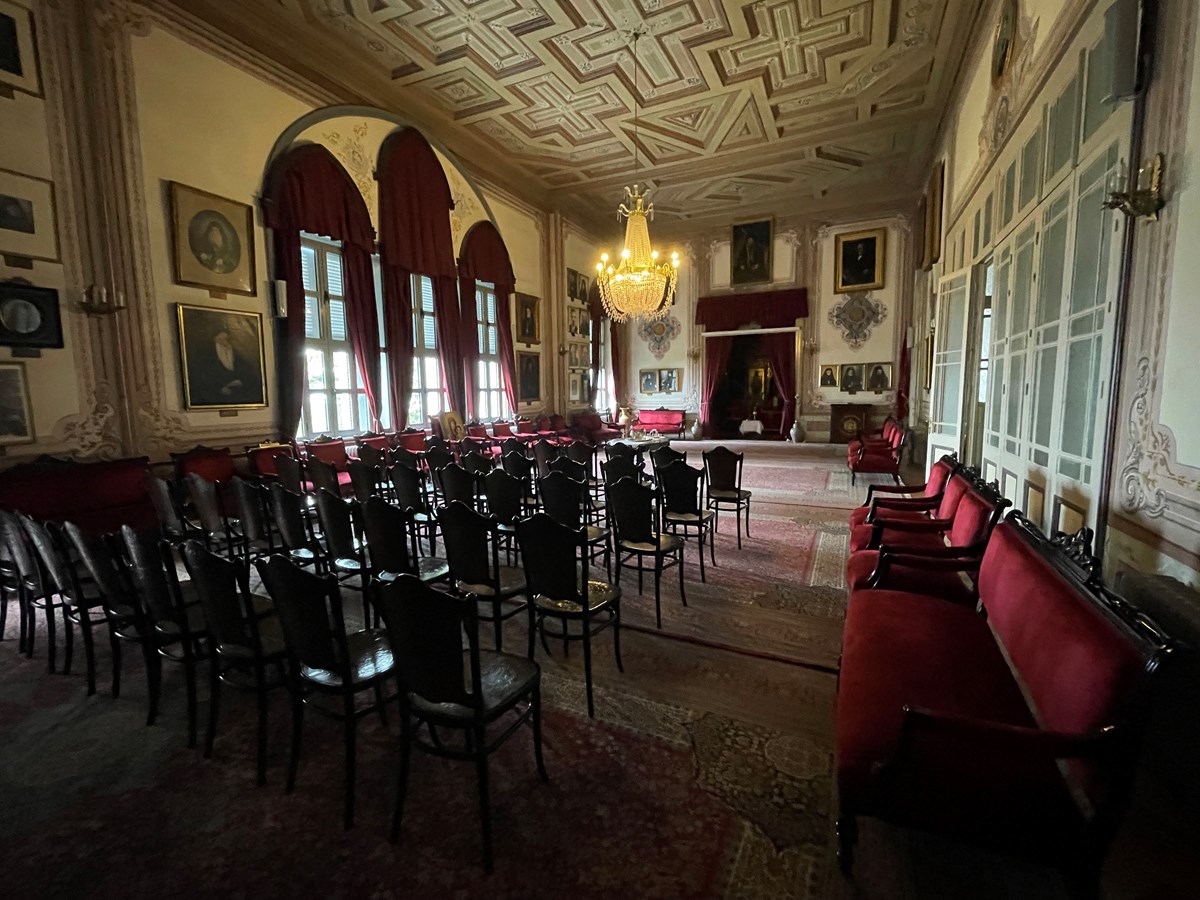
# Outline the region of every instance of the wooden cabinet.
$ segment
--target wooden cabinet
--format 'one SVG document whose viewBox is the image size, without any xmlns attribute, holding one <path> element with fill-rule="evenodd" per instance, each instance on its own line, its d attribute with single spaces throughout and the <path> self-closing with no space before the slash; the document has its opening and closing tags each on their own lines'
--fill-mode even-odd
<svg viewBox="0 0 1200 900">
<path fill-rule="evenodd" d="M 872 408 L 871 404 L 833 404 L 831 408 L 830 431 L 830 442 L 835 443 L 848 442 L 858 437 L 868 429 L 869 416 Z"/>
</svg>

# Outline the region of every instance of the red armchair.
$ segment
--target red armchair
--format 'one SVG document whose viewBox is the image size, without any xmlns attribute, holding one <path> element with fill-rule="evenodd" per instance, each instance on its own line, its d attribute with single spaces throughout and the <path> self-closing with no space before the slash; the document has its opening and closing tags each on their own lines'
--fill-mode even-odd
<svg viewBox="0 0 1200 900">
<path fill-rule="evenodd" d="M 1016 511 L 993 531 L 979 571 L 979 600 L 986 617 L 970 607 L 945 602 L 918 590 L 858 590 L 851 595 L 844 631 L 835 720 L 839 856 L 844 873 L 851 869 L 859 816 L 877 817 L 901 826 L 933 831 L 1059 864 L 1082 896 L 1098 896 L 1098 872 L 1131 792 L 1139 734 L 1143 729 L 1155 672 L 1171 650 L 1174 642 L 1150 620 L 1100 585 L 1097 561 L 1086 552 L 1091 533 L 1085 528 L 1068 549 L 1048 541 Z M 958 561 L 941 559 L 936 565 L 951 571 Z"/>
<path fill-rule="evenodd" d="M 891 518 L 927 518 L 930 507 L 937 504 L 948 481 L 962 466 L 954 453 L 942 457 L 934 463 L 930 470 L 925 483 L 914 485 L 897 485 L 875 484 L 869 485 L 866 499 L 861 507 L 852 510 L 850 518 L 851 526 L 859 525 L 881 514 Z"/>
<path fill-rule="evenodd" d="M 902 501 L 893 501 L 887 508 L 877 508 L 874 516 L 860 524 L 852 524 L 849 543 L 851 552 L 880 546 L 884 542 L 888 526 L 903 522 L 939 523 L 939 530 L 946 530 L 951 526 L 957 507 L 972 485 L 972 480 L 962 470 L 951 477 L 940 497 L 909 501 L 901 509 L 895 506 Z"/>
<path fill-rule="evenodd" d="M 248 465 L 251 473 L 262 478 L 275 479 L 279 473 L 275 457 L 279 455 L 284 455 L 291 458 L 296 458 L 297 454 L 294 444 L 275 442 L 266 442 L 258 445 L 248 446 L 245 449 Z"/>
<path fill-rule="evenodd" d="M 304 442 L 306 457 L 318 459 L 334 466 L 339 472 L 344 471 L 349 460 L 345 440 L 322 437 L 312 441 Z"/>
<path fill-rule="evenodd" d="M 600 445 L 610 440 L 621 436 L 621 430 L 604 422 L 599 414 L 593 413 L 582 413 L 575 416 L 571 435 L 581 441 L 593 445 Z"/>
<path fill-rule="evenodd" d="M 883 474 L 890 475 L 898 486 L 900 484 L 899 469 L 902 452 L 908 438 L 907 429 L 896 428 L 891 433 L 886 444 L 881 446 L 864 443 L 850 444 L 847 453 L 847 462 L 854 485 L 858 474 Z"/>
</svg>

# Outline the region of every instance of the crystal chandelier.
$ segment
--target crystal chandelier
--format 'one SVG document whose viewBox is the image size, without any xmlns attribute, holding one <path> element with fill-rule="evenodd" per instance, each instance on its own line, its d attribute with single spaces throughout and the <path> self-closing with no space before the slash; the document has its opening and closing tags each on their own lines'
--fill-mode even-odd
<svg viewBox="0 0 1200 900">
<path fill-rule="evenodd" d="M 653 204 L 649 202 L 650 189 L 641 192 L 639 183 L 635 183 L 632 188 L 625 187 L 625 202 L 618 207 L 618 223 L 623 216 L 626 220 L 625 244 L 619 261 L 615 266 L 610 263 L 608 254 L 604 253 L 596 266 L 599 291 L 604 309 L 612 320 L 622 322 L 636 318 L 657 319 L 665 315 L 673 301 L 678 275 L 679 259 L 677 253 L 672 252 L 670 262 L 658 262 L 659 253 L 651 247 L 647 221 L 653 218 Z M 634 168 L 637 169 L 637 138 L 638 104 L 636 44 L 644 29 L 640 28 L 632 34 L 635 72 L 634 109 Z"/>
</svg>

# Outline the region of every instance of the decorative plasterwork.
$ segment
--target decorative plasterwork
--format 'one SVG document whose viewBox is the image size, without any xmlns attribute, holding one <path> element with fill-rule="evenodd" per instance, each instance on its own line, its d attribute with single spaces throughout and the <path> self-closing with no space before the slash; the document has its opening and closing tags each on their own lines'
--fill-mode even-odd
<svg viewBox="0 0 1200 900">
<path fill-rule="evenodd" d="M 849 292 L 845 299 L 830 309 L 828 316 L 829 322 L 842 330 L 842 337 L 852 349 L 859 350 L 870 337 L 872 328 L 880 324 L 887 318 L 887 307 L 880 301 L 872 299 L 870 292 Z"/>
<path fill-rule="evenodd" d="M 640 320 L 637 331 L 638 336 L 648 344 L 650 350 L 656 359 L 661 360 L 669 350 L 672 342 L 676 338 L 682 333 L 682 324 L 678 318 L 671 313 L 661 319 L 655 320 Z"/>
<path fill-rule="evenodd" d="M 979 137 L 979 153 L 981 158 L 990 159 L 1003 145 L 1015 123 L 1014 113 L 1027 90 L 1040 21 L 1034 21 L 1029 15 L 1019 15 L 1016 42 L 1018 51 L 1011 63 L 1002 83 L 992 91 L 983 117 Z"/>
</svg>

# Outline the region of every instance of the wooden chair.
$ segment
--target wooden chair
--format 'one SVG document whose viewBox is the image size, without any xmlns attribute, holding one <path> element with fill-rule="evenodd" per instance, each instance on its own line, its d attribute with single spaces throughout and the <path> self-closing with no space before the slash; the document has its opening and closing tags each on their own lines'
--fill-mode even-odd
<svg viewBox="0 0 1200 900">
<path fill-rule="evenodd" d="M 663 524 L 666 529 L 677 534 L 681 528 L 685 536 L 692 531 L 696 532 L 701 581 L 706 583 L 703 548 L 707 537 L 710 548 L 710 556 L 715 566 L 715 542 L 713 538 L 713 528 L 714 512 L 705 506 L 705 470 L 692 467 L 682 460 L 676 460 L 658 469 L 657 476 L 663 513 Z"/>
<path fill-rule="evenodd" d="M 379 490 L 382 469 L 369 464 L 360 459 L 350 461 L 347 465 L 347 471 L 355 498 L 361 502 L 377 494 Z"/>
<path fill-rule="evenodd" d="M 301 565 L 312 565 L 319 571 L 323 571 L 323 556 L 321 548 L 313 533 L 311 521 L 306 514 L 306 497 L 289 491 L 281 483 L 272 483 L 269 487 L 272 515 L 279 534 L 283 552 L 294 562 Z"/>
<path fill-rule="evenodd" d="M 231 534 L 238 539 L 236 553 L 247 559 L 275 552 L 275 536 L 267 510 L 267 491 L 260 485 L 235 476 L 229 481 L 229 489 L 235 500 L 237 513 L 237 529 L 231 529 Z"/>
<path fill-rule="evenodd" d="M 208 549 L 218 548 L 231 555 L 235 554 L 234 532 L 237 526 L 236 520 L 227 514 L 218 483 L 209 480 L 197 472 L 189 472 L 184 477 L 184 482 L 197 517 L 198 526 L 205 545 Z"/>
<path fill-rule="evenodd" d="M 477 477 L 458 464 L 449 464 L 434 471 L 434 480 L 438 484 L 440 497 L 443 505 L 449 505 L 455 502 L 461 502 L 473 508 L 477 507 Z"/>
<path fill-rule="evenodd" d="M 362 525 L 368 553 L 370 576 L 373 580 L 391 580 L 402 574 L 413 574 L 426 583 L 448 580 L 450 568 L 444 559 L 419 554 L 415 516 L 412 511 L 389 503 L 380 497 L 373 497 L 361 506 Z"/>
<path fill-rule="evenodd" d="M 411 514 L 419 536 L 423 531 L 428 541 L 430 556 L 436 556 L 436 534 L 439 528 L 436 517 L 429 503 L 423 479 L 420 472 L 398 462 L 387 471 L 397 506 Z"/>
<path fill-rule="evenodd" d="M 744 511 L 746 537 L 750 538 L 749 519 L 750 500 L 753 492 L 741 488 L 744 454 L 734 452 L 723 446 L 719 446 L 702 454 L 708 481 L 707 507 L 715 512 L 713 528 L 719 531 L 719 516 L 722 509 L 733 509 L 737 525 L 738 549 L 742 547 L 742 516 Z"/>
<path fill-rule="evenodd" d="M 679 585 L 682 604 L 687 605 L 684 582 L 684 543 L 679 537 L 662 531 L 660 506 L 656 492 L 630 478 L 622 478 L 607 485 L 608 505 L 613 525 L 619 577 L 620 567 L 637 568 L 639 595 L 642 591 L 646 556 L 652 557 L 655 583 L 656 626 L 661 628 L 661 578 L 664 568 L 677 565 L 679 572 Z M 636 565 L 628 564 L 631 559 L 636 560 Z"/>
<path fill-rule="evenodd" d="M 558 523 L 572 530 L 585 529 L 590 561 L 602 554 L 607 578 L 612 578 L 610 529 L 588 521 L 594 517 L 588 515 L 588 508 L 591 503 L 591 497 L 585 482 L 569 477 L 565 472 L 552 472 L 539 482 L 539 491 L 544 511 Z"/>
<path fill-rule="evenodd" d="M 52 674 L 55 670 L 57 613 L 64 606 L 50 591 L 40 569 L 20 520 L 16 514 L 0 510 L 0 532 L 10 564 L 10 572 L 5 574 L 5 606 L 10 592 L 17 594 L 19 627 L 18 651 L 27 657 L 32 657 L 36 627 L 36 609 L 42 609 L 45 615 L 49 645 L 48 669 Z M 70 632 L 64 609 L 64 627 Z"/>
<path fill-rule="evenodd" d="M 450 598 L 406 574 L 393 581 L 373 584 L 374 602 L 381 612 L 393 650 L 400 689 L 401 715 L 401 742 L 396 797 L 390 836 L 393 843 L 399 841 L 407 786 L 411 748 L 444 758 L 474 761 L 476 768 L 480 803 L 484 866 L 491 873 L 493 865 L 488 757 L 527 723 L 532 729 L 536 767 L 541 780 L 548 781 L 542 754 L 540 668 L 533 660 L 498 652 L 482 651 L 479 646 L 477 608 L 470 598 Z M 465 750 L 459 750 L 437 738 L 436 727 L 466 732 Z M 489 737 L 488 729 L 509 712 L 516 713 L 496 736 Z M 419 737 L 422 725 L 429 727 L 430 741 Z M 462 650 L 464 632 L 468 650 Z"/>
<path fill-rule="evenodd" d="M 188 538 L 191 529 L 181 513 L 179 505 L 169 482 L 148 472 L 145 477 L 146 492 L 150 499 L 159 523 L 160 533 L 163 538 L 177 544 Z"/>
</svg>

